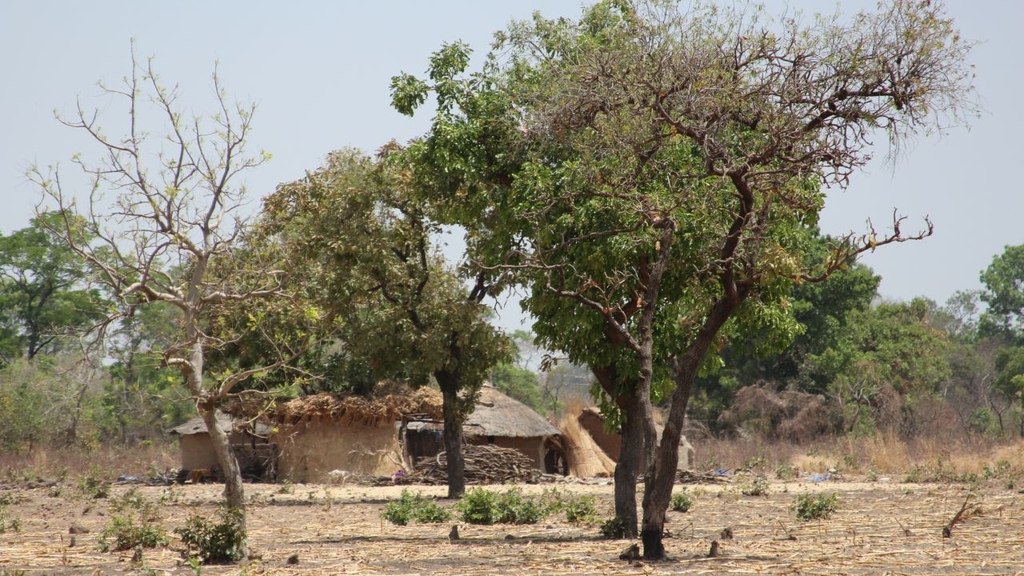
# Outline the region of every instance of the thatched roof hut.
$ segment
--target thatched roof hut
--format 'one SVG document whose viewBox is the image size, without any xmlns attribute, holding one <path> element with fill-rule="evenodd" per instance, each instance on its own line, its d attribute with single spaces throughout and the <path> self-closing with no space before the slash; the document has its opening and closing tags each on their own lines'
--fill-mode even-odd
<svg viewBox="0 0 1024 576">
<path fill-rule="evenodd" d="M 463 433 L 467 443 L 478 444 L 492 444 L 502 447 L 515 449 L 529 456 L 536 469 L 545 470 L 545 459 L 552 447 L 551 440 L 559 437 L 559 430 L 532 409 L 488 384 L 482 388 L 476 407 L 463 424 Z M 435 456 L 444 450 L 441 435 L 442 425 L 438 418 L 433 421 L 409 422 L 406 433 L 408 453 L 412 459 Z"/>
</svg>

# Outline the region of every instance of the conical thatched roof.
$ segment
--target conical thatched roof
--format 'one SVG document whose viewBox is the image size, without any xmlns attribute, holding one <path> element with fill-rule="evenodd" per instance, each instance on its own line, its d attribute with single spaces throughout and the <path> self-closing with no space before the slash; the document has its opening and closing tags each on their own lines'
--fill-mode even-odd
<svg viewBox="0 0 1024 576">
<path fill-rule="evenodd" d="M 467 419 L 463 428 L 466 436 L 490 436 L 512 438 L 521 438 L 555 436 L 559 434 L 559 430 L 544 418 L 522 403 L 507 396 L 490 385 L 485 385 L 482 389 L 475 410 Z"/>
</svg>

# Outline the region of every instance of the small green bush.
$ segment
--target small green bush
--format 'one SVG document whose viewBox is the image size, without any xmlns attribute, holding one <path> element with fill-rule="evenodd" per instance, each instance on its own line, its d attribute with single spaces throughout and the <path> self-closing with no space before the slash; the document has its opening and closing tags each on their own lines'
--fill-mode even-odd
<svg viewBox="0 0 1024 576">
<path fill-rule="evenodd" d="M 769 494 L 769 484 L 767 478 L 762 475 L 757 475 L 750 483 L 745 485 L 741 490 L 741 494 L 752 496 L 763 496 Z"/>
<path fill-rule="evenodd" d="M 479 488 L 475 488 L 466 492 L 457 506 L 462 516 L 463 521 L 473 524 L 489 525 L 495 523 L 497 516 L 497 493 Z"/>
<path fill-rule="evenodd" d="M 787 463 L 782 465 L 778 467 L 775 473 L 776 478 L 780 480 L 786 481 L 790 481 L 797 477 L 797 470 L 791 465 Z"/>
<path fill-rule="evenodd" d="M 15 532 L 20 532 L 21 526 L 21 521 L 19 517 L 10 512 L 6 505 L 0 503 L 0 533 L 4 533 L 9 530 Z"/>
<path fill-rule="evenodd" d="M 670 502 L 670 506 L 673 511 L 685 513 L 691 509 L 693 503 L 691 498 L 685 489 L 672 495 Z"/>
<path fill-rule="evenodd" d="M 86 498 L 100 499 L 107 498 L 110 494 L 110 489 L 111 483 L 105 479 L 103 469 L 94 465 L 89 471 L 78 478 L 78 491 Z"/>
<path fill-rule="evenodd" d="M 617 516 L 606 521 L 600 526 L 599 531 L 604 538 L 611 539 L 622 539 L 627 537 L 627 526 L 625 520 Z"/>
<path fill-rule="evenodd" d="M 99 540 L 100 550 L 104 552 L 129 550 L 139 546 L 146 548 L 153 548 L 169 544 L 166 531 L 157 525 L 142 521 L 136 515 L 119 515 L 113 517 L 105 526 Z"/>
<path fill-rule="evenodd" d="M 213 522 L 196 513 L 190 515 L 184 528 L 175 529 L 185 546 L 182 555 L 187 561 L 196 558 L 203 564 L 224 564 L 236 562 L 244 558 L 247 536 L 243 527 L 244 511 L 223 506 L 218 512 L 219 522 Z"/>
<path fill-rule="evenodd" d="M 592 495 L 570 495 L 570 497 L 562 501 L 562 509 L 565 513 L 566 521 L 573 524 L 591 523 L 597 518 L 597 513 L 596 498 Z"/>
<path fill-rule="evenodd" d="M 497 493 L 477 488 L 466 492 L 458 507 L 465 522 L 473 524 L 482 524 L 487 525 L 497 523 L 522 524 L 530 524 L 538 522 L 549 514 L 552 509 L 541 499 L 522 495 L 521 489 L 515 488 L 510 489 L 503 493 Z"/>
<path fill-rule="evenodd" d="M 795 506 L 794 506 L 797 518 L 804 521 L 819 520 L 827 518 L 838 510 L 838 497 L 835 492 L 829 495 L 819 494 L 814 495 L 808 494 L 804 494 L 797 496 Z"/>
<path fill-rule="evenodd" d="M 549 512 L 549 507 L 539 499 L 522 495 L 521 489 L 514 488 L 498 495 L 497 504 L 497 522 L 511 524 L 535 524 L 547 516 Z"/>
<path fill-rule="evenodd" d="M 100 549 L 105 552 L 126 550 L 141 546 L 145 548 L 153 548 L 168 544 L 168 533 L 157 524 L 158 519 L 158 507 L 143 496 L 136 487 L 119 497 L 112 498 L 110 502 L 111 519 L 104 528 L 99 540 Z"/>
<path fill-rule="evenodd" d="M 403 490 L 398 501 L 390 502 L 381 514 L 382 518 L 397 525 L 406 525 L 413 521 L 421 523 L 438 523 L 448 521 L 451 517 L 451 513 L 446 509 L 418 493 L 414 495 L 407 490 Z"/>
</svg>

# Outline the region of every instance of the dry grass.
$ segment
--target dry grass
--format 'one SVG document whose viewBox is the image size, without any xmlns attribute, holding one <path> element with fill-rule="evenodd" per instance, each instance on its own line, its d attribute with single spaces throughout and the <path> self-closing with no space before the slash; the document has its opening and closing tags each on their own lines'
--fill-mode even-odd
<svg viewBox="0 0 1024 576">
<path fill-rule="evenodd" d="M 113 482 L 120 474 L 147 475 L 158 472 L 163 472 L 180 465 L 177 440 L 164 443 L 144 445 L 131 448 L 100 448 L 91 450 L 80 448 L 56 449 L 37 449 L 19 454 L 0 454 L 0 483 L 13 484 L 32 480 L 47 479 L 53 480 L 90 473 Z"/>
<path fill-rule="evenodd" d="M 554 516 L 536 525 L 460 525 L 461 540 L 448 540 L 451 523 L 394 526 L 379 519 L 387 502 L 398 498 L 401 487 L 370 488 L 293 485 L 286 491 L 274 485 L 248 485 L 250 546 L 256 558 L 241 566 L 204 566 L 202 574 L 507 574 L 540 573 L 551 576 L 574 574 L 782 574 L 889 573 L 912 574 L 1010 574 L 1019 569 L 1024 530 L 1021 493 L 992 483 L 974 487 L 972 499 L 980 508 L 954 525 L 949 539 L 941 533 L 962 506 L 968 491 L 960 484 L 932 484 L 772 481 L 765 496 L 743 496 L 737 483 L 687 486 L 694 505 L 688 513 L 669 512 L 666 546 L 673 560 L 654 564 L 631 564 L 617 559 L 628 542 L 599 539 L 597 523 L 576 525 Z M 53 495 L 45 490 L 18 490 L 8 493 L 8 515 L 21 517 L 20 529 L 0 534 L 0 573 L 93 574 L 125 573 L 192 574 L 180 559 L 176 537 L 168 548 L 144 550 L 141 562 L 132 563 L 132 552 L 102 553 L 97 546 L 99 535 L 110 516 L 109 501 Z M 182 526 L 190 512 L 212 515 L 220 498 L 218 485 L 138 488 L 145 499 L 160 504 L 160 524 L 168 530 Z M 792 507 L 798 494 L 838 493 L 838 511 L 826 521 L 798 522 Z M 597 497 L 599 513 L 606 519 L 612 509 L 612 486 L 570 485 L 559 489 Z M 412 487 L 428 496 L 442 496 L 445 487 Z M 706 557 L 713 540 L 719 540 L 720 557 Z M 68 531 L 72 524 L 89 532 L 76 534 L 73 546 Z M 547 486 L 522 486 L 526 494 L 538 494 Z M 734 538 L 722 539 L 721 532 L 728 527 Z M 117 486 L 114 496 L 130 488 Z"/>
<path fill-rule="evenodd" d="M 555 517 L 529 526 L 460 526 L 461 541 L 448 541 L 449 524 L 393 526 L 379 519 L 387 502 L 398 498 L 402 487 L 371 488 L 312 485 L 248 485 L 250 542 L 256 558 L 242 566 L 203 566 L 202 574 L 521 574 L 717 574 L 788 573 L 1013 574 L 1020 570 L 1024 527 L 1024 443 L 902 443 L 890 436 L 855 441 L 841 440 L 808 447 L 748 442 L 698 441 L 698 470 L 719 467 L 765 474 L 770 481 L 766 496 L 743 495 L 747 472 L 735 474 L 727 483 L 686 486 L 694 504 L 689 513 L 669 512 L 667 548 L 673 561 L 635 566 L 617 559 L 627 542 L 599 539 L 598 523 L 575 526 Z M 178 553 L 176 536 L 168 548 L 144 551 L 142 563 L 131 563 L 132 552 L 104 553 L 98 550 L 98 537 L 111 516 L 110 499 L 92 499 L 75 490 L 30 489 L 9 486 L 0 492 L 9 529 L 0 533 L 0 573 L 91 574 L 123 573 L 191 574 Z M 121 473 L 144 475 L 147 469 L 174 462 L 174 452 L 167 447 L 134 451 L 44 452 L 2 459 L 5 483 L 68 471 L 64 485 L 75 486 L 75 475 L 102 468 L 112 479 Z M 169 532 L 183 525 L 190 512 L 212 515 L 221 498 L 219 485 L 139 487 L 141 495 L 160 506 L 160 525 Z M 793 509 L 796 496 L 815 493 L 838 494 L 838 512 L 825 521 L 798 522 Z M 564 490 L 596 496 L 601 521 L 612 515 L 612 485 L 559 485 Z M 806 474 L 835 469 L 842 480 L 814 482 Z M 439 498 L 446 487 L 412 487 L 412 491 Z M 786 468 L 800 472 L 784 482 L 771 473 Z M 712 540 L 720 540 L 720 557 L 706 557 Z M 526 494 L 536 494 L 551 486 L 522 486 Z M 966 502 L 971 502 L 971 513 L 953 521 Z M 71 540 L 70 526 L 88 529 Z M 720 532 L 729 527 L 735 538 L 723 540 Z M 115 485 L 112 497 L 131 489 Z M 942 528 L 952 525 L 950 538 L 942 537 Z M 298 564 L 286 562 L 295 554 Z"/>
</svg>

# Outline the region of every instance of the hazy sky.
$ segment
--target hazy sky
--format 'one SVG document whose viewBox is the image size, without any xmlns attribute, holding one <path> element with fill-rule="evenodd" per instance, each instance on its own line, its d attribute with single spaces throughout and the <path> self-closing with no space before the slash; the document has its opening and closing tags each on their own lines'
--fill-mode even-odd
<svg viewBox="0 0 1024 576">
<path fill-rule="evenodd" d="M 492 33 L 538 9 L 546 16 L 578 16 L 580 0 L 540 0 L 521 2 L 466 0 L 343 2 L 218 1 L 180 0 L 174 2 L 2 0 L 0 10 L 0 233 L 26 227 L 40 195 L 23 174 L 31 164 L 71 167 L 68 160 L 75 151 L 96 159 L 96 149 L 54 120 L 54 110 L 72 114 L 77 97 L 89 109 L 108 106 L 95 82 L 115 83 L 130 71 L 130 39 L 135 38 L 140 56 L 155 56 L 155 67 L 167 83 L 177 83 L 197 113 L 210 109 L 212 94 L 210 77 L 215 61 L 231 98 L 257 102 L 253 148 L 272 152 L 273 161 L 247 176 L 248 188 L 257 198 L 319 166 L 326 153 L 349 145 L 371 151 L 393 138 L 403 141 L 425 132 L 430 115 L 409 119 L 390 110 L 388 80 L 400 72 L 423 73 L 429 54 L 446 41 L 465 40 L 480 54 L 486 53 Z M 880 249 L 862 260 L 882 277 L 882 297 L 904 301 L 922 295 L 941 303 L 957 290 L 979 288 L 978 275 L 1006 245 L 1024 244 L 1024 199 L 1013 173 L 1024 164 L 1024 73 L 1023 2 L 950 0 L 947 7 L 966 39 L 979 42 L 972 55 L 983 113 L 970 130 L 959 129 L 941 138 L 923 137 L 908 147 L 895 165 L 880 161 L 855 177 L 849 190 L 830 194 L 822 222 L 823 232 L 835 234 L 862 230 L 868 217 L 881 227 L 890 221 L 894 207 L 910 218 L 905 231 L 929 215 L 935 224 L 935 236 L 924 241 Z M 831 12 L 836 4 L 826 2 L 767 0 L 768 11 L 775 13 L 788 6 Z M 843 13 L 874 6 L 873 1 L 840 2 Z M 505 314 L 504 326 L 514 326 L 518 314 Z"/>
</svg>

